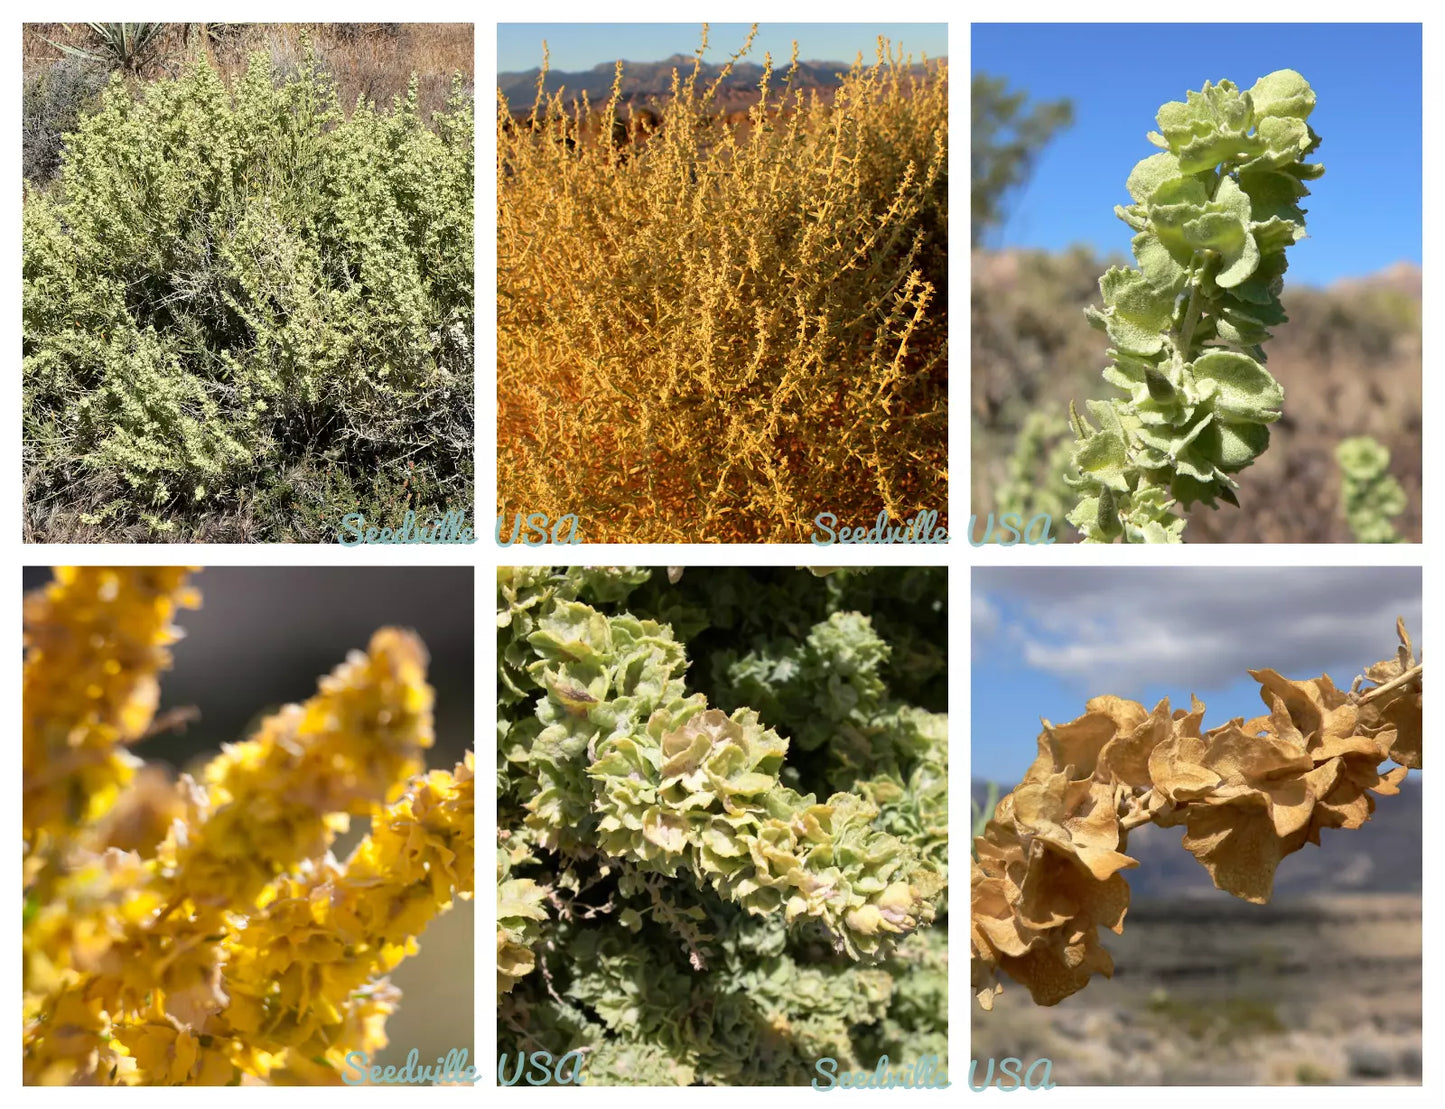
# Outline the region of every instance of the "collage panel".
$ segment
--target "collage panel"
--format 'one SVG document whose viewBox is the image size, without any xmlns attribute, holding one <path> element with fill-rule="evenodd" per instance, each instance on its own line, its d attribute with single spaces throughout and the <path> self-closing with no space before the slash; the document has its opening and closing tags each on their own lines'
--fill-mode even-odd
<svg viewBox="0 0 1445 1109">
<path fill-rule="evenodd" d="M 33 543 L 336 543 L 342 536 L 475 513 L 473 24 L 36 23 L 23 26 L 23 536 Z"/>
<path fill-rule="evenodd" d="M 399 1081 L 456 1084 L 476 1078 L 474 858 L 474 570 L 469 567 L 79 567 L 25 568 L 23 695 L 24 955 L 23 1082 L 27 1085 L 357 1085 Z"/>
<path fill-rule="evenodd" d="M 820 1091 L 870 1085 L 938 1088 L 948 1083 L 948 568 L 529 567 L 498 569 L 497 1019 L 498 1085 L 810 1087 Z"/>
<path fill-rule="evenodd" d="M 975 567 L 972 578 L 971 798 L 973 814 L 970 1087 L 1421 1085 L 1423 1066 L 1422 571 L 1417 567 L 1060 567 Z M 1160 596 L 1210 598 L 1183 617 L 1160 609 Z"/>
<path fill-rule="evenodd" d="M 831 541 L 843 532 L 913 528 L 930 534 L 947 531 L 948 39 L 945 24 L 503 24 L 498 24 L 497 205 L 497 507 L 500 531 L 522 520 L 570 521 L 580 543 L 799 543 Z"/>
<path fill-rule="evenodd" d="M 1027 542 L 1160 543 L 1422 543 L 1422 247 L 1422 24 L 976 24 L 972 29 L 971 543 Z M 1098 58 L 1127 59 L 1128 80 L 1098 80 Z"/>
</svg>

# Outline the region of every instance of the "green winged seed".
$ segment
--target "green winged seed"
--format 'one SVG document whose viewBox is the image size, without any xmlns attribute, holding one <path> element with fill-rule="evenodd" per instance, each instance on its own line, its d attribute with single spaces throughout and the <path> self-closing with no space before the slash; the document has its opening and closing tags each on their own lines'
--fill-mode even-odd
<svg viewBox="0 0 1445 1109">
<path fill-rule="evenodd" d="M 1249 92 L 1256 118 L 1278 116 L 1294 117 L 1302 121 L 1308 118 L 1317 103 L 1315 94 L 1303 76 L 1291 69 L 1283 69 L 1259 78 Z"/>
<path fill-rule="evenodd" d="M 1246 355 L 1229 351 L 1211 351 L 1200 356 L 1193 364 L 1193 372 L 1197 381 L 1212 383 L 1212 409 L 1223 419 L 1235 422 L 1270 423 L 1279 419 L 1283 400 L 1283 388 L 1262 365 Z"/>
</svg>

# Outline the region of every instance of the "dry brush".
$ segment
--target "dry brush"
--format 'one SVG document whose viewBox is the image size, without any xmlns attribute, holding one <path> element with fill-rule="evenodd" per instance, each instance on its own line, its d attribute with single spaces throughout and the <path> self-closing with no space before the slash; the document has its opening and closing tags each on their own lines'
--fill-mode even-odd
<svg viewBox="0 0 1445 1109">
<path fill-rule="evenodd" d="M 717 95 L 721 76 L 702 87 L 700 60 L 658 107 L 655 123 L 621 97 L 621 67 L 606 105 L 543 96 L 545 69 L 530 113 L 520 117 L 498 96 L 498 512 L 580 513 L 590 541 L 802 541 L 821 511 L 855 523 L 946 507 L 946 402 L 947 66 L 941 61 L 914 68 L 881 43 L 874 65 L 855 64 L 829 98 L 795 87 L 796 63 L 779 77 L 768 63 L 746 122 L 731 125 Z M 627 143 L 577 140 L 623 128 Z"/>
</svg>

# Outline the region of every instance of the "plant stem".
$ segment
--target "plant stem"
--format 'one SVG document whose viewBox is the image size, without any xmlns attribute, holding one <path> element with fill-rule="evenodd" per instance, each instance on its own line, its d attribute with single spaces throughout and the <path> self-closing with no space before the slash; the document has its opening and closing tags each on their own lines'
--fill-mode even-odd
<svg viewBox="0 0 1445 1109">
<path fill-rule="evenodd" d="M 1378 686 L 1359 696 L 1357 700 L 1358 704 L 1365 704 L 1388 692 L 1392 691 L 1422 678 L 1423 672 L 1423 663 L 1420 663 L 1385 683 Z"/>
<path fill-rule="evenodd" d="M 1185 317 L 1180 329 L 1176 334 L 1176 344 L 1181 356 L 1186 362 L 1191 360 L 1194 331 L 1198 323 L 1199 309 L 1199 277 L 1203 268 L 1196 253 L 1189 270 L 1190 295 Z"/>
</svg>

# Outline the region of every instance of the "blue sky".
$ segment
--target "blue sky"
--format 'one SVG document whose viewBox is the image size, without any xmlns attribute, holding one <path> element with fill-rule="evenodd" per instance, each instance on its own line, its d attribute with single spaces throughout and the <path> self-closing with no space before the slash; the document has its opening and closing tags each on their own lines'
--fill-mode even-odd
<svg viewBox="0 0 1445 1109">
<path fill-rule="evenodd" d="M 1039 100 L 1072 99 L 1075 125 L 1058 135 L 1037 162 L 1033 178 L 1012 205 L 1008 224 L 987 245 L 1059 249 L 1085 242 L 1101 253 L 1128 251 L 1130 232 L 1113 214 L 1114 205 L 1128 202 L 1125 181 L 1134 164 L 1157 150 L 1146 139 L 1159 106 L 1211 81 L 1229 79 L 1246 89 L 1259 77 L 1280 68 L 1296 68 L 1315 89 L 1319 102 L 1309 121 L 1324 141 L 1311 160 L 1322 162 L 1327 170 L 1305 201 L 1310 237 L 1291 250 L 1289 279 L 1315 285 L 1372 273 L 1399 261 L 1421 262 L 1422 130 L 1422 61 L 1420 24 L 1268 24 L 1246 25 L 973 24 L 971 44 L 973 73 L 999 76 Z"/>
<path fill-rule="evenodd" d="M 972 574 L 972 665 L 971 776 L 1012 786 L 1035 758 L 1041 716 L 1059 724 L 1081 716 L 1088 698 L 1106 693 L 1140 701 L 1150 708 L 1167 695 L 1173 707 L 1188 707 L 1191 692 L 1206 704 L 1205 728 L 1266 711 L 1247 669 L 1271 668 L 1294 680 L 1327 674 L 1345 689 L 1362 667 L 1390 655 L 1397 644 L 1393 623 L 1401 615 L 1421 653 L 1421 571 L 1417 568 L 1309 568 L 1287 567 L 1211 568 L 1100 567 L 1050 568 L 975 567 Z"/>
<path fill-rule="evenodd" d="M 700 41 L 701 21 L 693 23 L 565 24 L 501 23 L 497 30 L 498 72 L 523 72 L 541 65 L 543 39 L 547 40 L 552 68 L 575 72 L 618 60 L 652 62 L 677 54 L 693 55 Z M 747 59 L 762 64 L 765 52 L 771 52 L 775 64 L 789 60 L 793 40 L 798 41 L 800 60 L 852 62 L 861 50 L 866 63 L 872 61 L 880 33 L 918 59 L 924 53 L 931 58 L 947 56 L 947 25 L 896 23 L 860 24 L 794 23 L 790 24 L 761 24 Z M 710 24 L 707 62 L 724 62 L 741 47 L 752 24 Z"/>
</svg>

